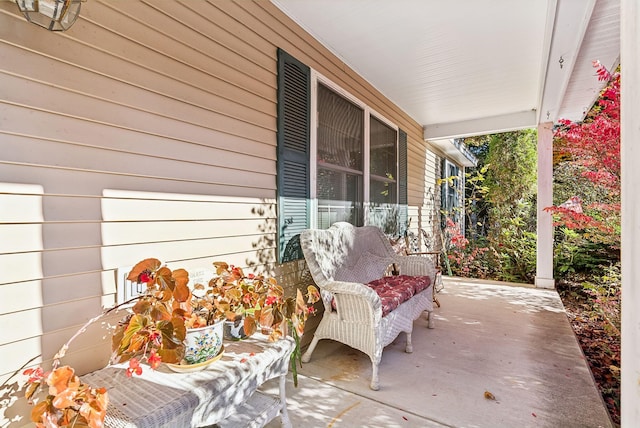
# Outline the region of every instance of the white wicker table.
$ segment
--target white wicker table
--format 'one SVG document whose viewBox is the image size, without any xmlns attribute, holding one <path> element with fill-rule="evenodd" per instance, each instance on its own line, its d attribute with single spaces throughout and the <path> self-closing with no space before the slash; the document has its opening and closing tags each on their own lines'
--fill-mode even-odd
<svg viewBox="0 0 640 428">
<path fill-rule="evenodd" d="M 97 387 L 107 387 L 110 399 L 104 426 L 113 428 L 190 427 L 217 426 L 222 428 L 231 427 L 262 427 L 279 414 L 284 427 L 291 427 L 286 408 L 285 380 L 288 370 L 290 357 L 295 345 L 293 339 L 289 338 L 269 343 L 264 335 L 256 334 L 250 338 L 237 342 L 224 342 L 225 351 L 222 358 L 201 371 L 188 373 L 175 373 L 163 364 L 155 372 L 145 365 L 142 376 L 126 377 L 126 364 L 110 366 L 82 376 L 84 382 Z M 280 396 L 274 397 L 256 391 L 261 384 L 275 377 L 280 377 Z"/>
</svg>

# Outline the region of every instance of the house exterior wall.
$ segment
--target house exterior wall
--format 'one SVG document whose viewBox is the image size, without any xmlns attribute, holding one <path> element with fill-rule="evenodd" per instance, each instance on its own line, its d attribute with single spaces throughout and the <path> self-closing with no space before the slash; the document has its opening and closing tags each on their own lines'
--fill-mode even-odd
<svg viewBox="0 0 640 428">
<path fill-rule="evenodd" d="M 421 170 L 424 174 L 424 180 L 425 186 L 417 186 L 418 192 L 414 193 L 415 201 L 421 201 L 421 207 L 412 206 L 409 215 L 413 217 L 411 225 L 411 232 L 413 236 L 415 249 L 421 251 L 439 251 L 445 245 L 444 241 L 445 237 L 442 231 L 443 216 L 442 211 L 442 186 L 440 182 L 444 173 L 442 169 L 444 160 L 456 165 L 459 169 L 456 191 L 457 207 L 460 211 L 458 222 L 459 229 L 465 231 L 465 179 L 466 167 L 447 157 L 437 149 L 433 147 L 427 142 L 424 147 L 425 154 L 423 158 L 424 166 Z M 418 180 L 414 178 L 411 182 L 415 184 Z"/>
<path fill-rule="evenodd" d="M 436 230 L 440 231 L 438 221 L 438 211 L 440 203 L 440 191 L 436 183 L 439 176 L 441 158 L 431 151 L 427 143 L 423 141 L 409 147 L 409 153 L 408 201 L 409 209 L 408 216 L 410 220 L 409 232 L 411 239 L 412 250 L 425 251 L 433 249 L 431 243 L 424 240 L 420 230 L 423 230 L 432 235 Z"/>
<path fill-rule="evenodd" d="M 26 22 L 13 2 L 0 2 L 0 267 L 3 273 L 0 282 L 0 382 L 6 382 L 25 364 L 48 364 L 57 350 L 84 322 L 115 302 L 117 272 L 148 256 L 163 260 L 172 267 L 199 268 L 221 259 L 257 272 L 284 274 L 286 282 L 298 277 L 298 268 L 276 266 L 276 48 L 281 47 L 390 119 L 409 134 L 409 201 L 411 217 L 424 216 L 430 187 L 434 185 L 433 156 L 427 153 L 420 126 L 266 0 L 205 2 L 92 0 L 83 4 L 80 20 L 66 33 L 52 33 Z M 108 356 L 109 340 L 99 340 L 100 334 L 89 334 L 76 340 L 64 360 L 84 373 L 104 365 Z M 10 409 L 0 419 L 11 420 Z"/>
</svg>

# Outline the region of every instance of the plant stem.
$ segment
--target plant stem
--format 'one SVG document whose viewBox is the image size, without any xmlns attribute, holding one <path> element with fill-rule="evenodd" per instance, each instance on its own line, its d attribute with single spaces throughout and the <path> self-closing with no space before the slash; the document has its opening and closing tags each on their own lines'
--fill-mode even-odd
<svg viewBox="0 0 640 428">
<path fill-rule="evenodd" d="M 296 330 L 293 326 L 293 324 L 290 320 L 288 321 L 295 343 L 295 347 L 291 355 L 290 360 L 290 364 L 294 383 L 294 387 L 298 387 L 297 370 L 297 361 L 301 361 L 300 342 L 300 338 Z"/>
</svg>

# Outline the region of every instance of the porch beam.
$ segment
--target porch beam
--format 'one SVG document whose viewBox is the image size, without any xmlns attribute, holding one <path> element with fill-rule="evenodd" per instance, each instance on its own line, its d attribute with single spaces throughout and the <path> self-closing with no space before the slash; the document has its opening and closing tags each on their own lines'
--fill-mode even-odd
<svg viewBox="0 0 640 428">
<path fill-rule="evenodd" d="M 555 284 L 553 273 L 553 222 L 551 214 L 543 210 L 553 204 L 553 122 L 547 122 L 539 124 L 537 131 L 538 138 L 537 151 L 538 166 L 537 193 L 537 259 L 535 285 L 541 288 L 554 288 Z"/>
<path fill-rule="evenodd" d="M 637 0 L 621 0 L 621 44 L 621 157 L 622 225 L 621 248 L 622 270 L 622 330 L 621 347 L 622 351 L 621 408 L 621 427 L 636 427 L 640 426 L 640 342 L 640 289 L 637 282 L 640 274 L 640 212 L 637 208 L 640 203 L 640 174 L 637 169 L 640 164 L 640 121 L 640 56 L 640 5 Z"/>
<path fill-rule="evenodd" d="M 549 11 L 547 19 L 548 25 L 553 28 L 549 49 L 549 56 L 546 61 L 545 68 L 542 72 L 543 82 L 540 86 L 542 91 L 539 98 L 541 102 L 538 108 L 538 122 L 558 120 L 564 98 L 590 22 L 597 0 L 582 0 L 580 1 L 550 1 L 549 6 Z M 582 120 L 582 117 L 572 118 L 572 120 Z"/>
<path fill-rule="evenodd" d="M 423 128 L 423 135 L 425 140 L 435 140 L 457 138 L 490 134 L 511 131 L 528 128 L 534 128 L 536 125 L 536 110 L 525 111 L 497 116 L 486 117 L 449 123 L 443 123 L 425 126 Z"/>
</svg>

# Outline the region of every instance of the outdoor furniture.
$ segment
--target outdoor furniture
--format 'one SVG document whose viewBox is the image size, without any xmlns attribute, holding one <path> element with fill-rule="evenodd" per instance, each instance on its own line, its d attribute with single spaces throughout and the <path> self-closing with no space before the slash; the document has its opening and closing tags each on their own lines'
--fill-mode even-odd
<svg viewBox="0 0 640 428">
<path fill-rule="evenodd" d="M 291 427 L 286 407 L 285 394 L 285 379 L 288 372 L 290 356 L 295 346 L 294 340 L 289 337 L 270 343 L 265 335 L 255 334 L 250 338 L 240 341 L 224 342 L 224 354 L 221 359 L 212 363 L 203 370 L 187 373 L 175 373 L 163 364 L 155 371 L 146 366 L 141 376 L 126 377 L 126 363 L 107 367 L 83 376 L 82 380 L 91 385 L 107 387 L 110 399 L 105 420 L 105 427 L 117 428 L 200 427 L 206 426 L 231 427 L 262 427 L 279 414 L 282 419 L 282 427 Z M 256 390 L 263 382 L 279 376 L 280 397 L 264 394 Z"/>
<path fill-rule="evenodd" d="M 440 262 L 440 256 L 442 253 L 442 251 L 425 251 L 423 252 L 407 252 L 406 255 L 423 256 L 430 257 L 433 261 L 435 266 L 435 273 L 433 285 L 433 300 L 437 307 L 440 308 L 441 304 L 436 294 L 444 288 L 442 280 L 442 270 Z"/>
<path fill-rule="evenodd" d="M 406 352 L 412 352 L 411 335 L 414 321 L 423 311 L 427 311 L 428 327 L 432 328 L 434 266 L 429 258 L 417 256 L 401 256 L 394 252 L 387 237 L 375 226 L 356 227 L 346 222 L 338 222 L 326 230 L 304 230 L 300 237 L 303 252 L 313 279 L 320 289 L 325 309 L 324 315 L 317 328 L 311 343 L 301 360 L 308 362 L 319 340 L 329 339 L 338 341 L 363 352 L 369 356 L 372 362 L 372 377 L 370 387 L 374 390 L 379 390 L 378 366 L 381 360 L 383 348 L 389 344 L 402 332 L 406 333 Z M 391 265 L 401 275 L 384 277 L 385 273 Z"/>
<path fill-rule="evenodd" d="M 412 255 L 429 257 L 435 265 L 435 276 L 433 284 L 433 300 L 439 309 L 441 305 L 437 295 L 444 287 L 442 279 L 442 272 L 440 256 L 444 254 L 444 262 L 448 265 L 441 232 L 435 235 L 440 240 L 439 245 L 440 250 L 436 251 L 433 241 L 428 233 L 420 227 L 419 231 L 422 238 L 422 242 L 426 244 L 428 248 L 430 247 L 435 249 L 424 251 L 420 251 L 415 248 L 419 248 L 420 244 L 414 245 L 408 232 L 403 236 L 396 239 L 390 238 L 390 243 L 395 253 L 403 255 Z"/>
</svg>

